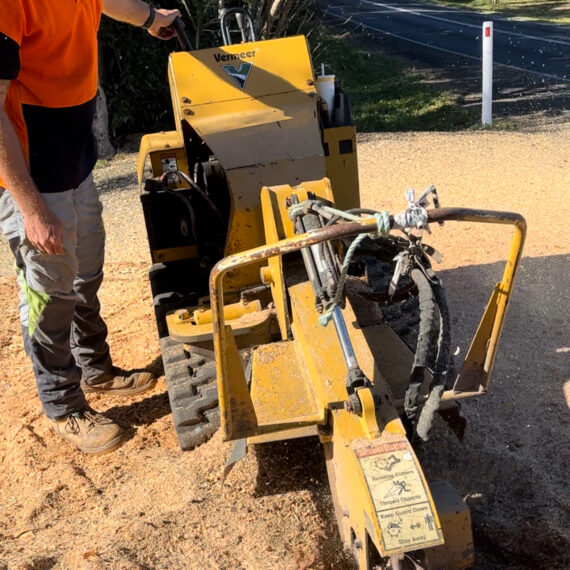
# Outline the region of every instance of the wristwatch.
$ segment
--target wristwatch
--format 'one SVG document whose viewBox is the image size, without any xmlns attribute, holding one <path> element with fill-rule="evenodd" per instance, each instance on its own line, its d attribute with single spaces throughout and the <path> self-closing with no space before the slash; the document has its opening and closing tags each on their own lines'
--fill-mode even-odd
<svg viewBox="0 0 570 570">
<path fill-rule="evenodd" d="M 145 29 L 149 29 L 152 25 L 154 22 L 156 14 L 156 11 L 154 7 L 150 6 L 149 7 L 150 11 L 149 15 L 147 19 L 142 25 L 141 27 Z"/>
</svg>

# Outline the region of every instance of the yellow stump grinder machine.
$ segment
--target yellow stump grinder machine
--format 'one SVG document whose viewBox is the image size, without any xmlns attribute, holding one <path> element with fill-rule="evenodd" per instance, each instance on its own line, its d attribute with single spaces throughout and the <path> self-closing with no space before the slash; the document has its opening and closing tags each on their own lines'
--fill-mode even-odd
<svg viewBox="0 0 570 570">
<path fill-rule="evenodd" d="M 225 439 L 237 441 L 232 462 L 250 446 L 306 436 L 318 437 L 323 447 L 340 536 L 361 569 L 386 568 L 462 569 L 474 563 L 469 509 L 447 482 L 427 482 L 414 450 L 417 444 L 427 440 L 435 412 L 463 429 L 457 401 L 486 392 L 525 236 L 525 220 L 516 213 L 440 207 L 433 186 L 417 198 L 409 191 L 402 212 L 392 215 L 360 207 L 355 133 L 346 96 L 330 76 L 315 76 L 305 36 L 257 41 L 251 16 L 241 7 L 221 10 L 223 47 L 193 50 L 179 21 L 176 25 L 183 49 L 170 55 L 168 71 L 176 129 L 142 138 L 138 168 L 142 204 L 152 257 L 150 280 L 173 419 L 183 451 L 203 443 L 220 425 Z M 494 288 L 462 367 L 452 374 L 450 347 L 450 316 L 445 292 L 429 261 L 439 255 L 422 240 L 430 225 L 453 221 L 513 225 L 514 231 L 503 279 Z M 418 316 L 417 338 L 411 350 L 382 317 L 381 306 L 391 307 L 414 300 Z M 240 35 L 234 44 L 230 21 Z"/>
</svg>

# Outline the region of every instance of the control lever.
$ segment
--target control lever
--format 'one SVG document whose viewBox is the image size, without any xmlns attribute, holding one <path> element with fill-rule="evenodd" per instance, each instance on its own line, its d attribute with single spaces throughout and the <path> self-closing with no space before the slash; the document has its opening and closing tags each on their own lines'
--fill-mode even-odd
<svg viewBox="0 0 570 570">
<path fill-rule="evenodd" d="M 171 26 L 175 31 L 183 51 L 193 51 L 193 47 L 186 33 L 185 28 L 183 22 L 180 18 L 176 18 Z"/>
</svg>

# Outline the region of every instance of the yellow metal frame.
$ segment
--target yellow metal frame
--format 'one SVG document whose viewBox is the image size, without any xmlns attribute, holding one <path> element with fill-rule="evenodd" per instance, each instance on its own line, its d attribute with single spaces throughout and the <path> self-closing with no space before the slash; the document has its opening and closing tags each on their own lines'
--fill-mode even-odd
<svg viewBox="0 0 570 570">
<path fill-rule="evenodd" d="M 142 137 L 137 161 L 137 170 L 139 189 L 142 190 L 142 187 L 147 159 L 150 158 L 153 177 L 157 177 L 163 174 L 161 161 L 162 157 L 169 157 L 174 156 L 177 160 L 179 170 L 188 174 L 188 166 L 182 136 L 176 131 L 165 132 L 150 134 Z M 183 188 L 188 186 L 181 180 L 175 184 L 171 185 L 172 188 Z"/>
<path fill-rule="evenodd" d="M 265 233 L 266 243 L 276 243 L 285 238 L 294 235 L 294 227 L 287 214 L 286 199 L 293 192 L 293 188 L 287 184 L 273 187 L 263 187 L 260 198 Z M 287 339 L 290 323 L 287 301 L 287 293 L 283 277 L 281 256 L 273 256 L 268 259 L 268 266 L 262 269 L 262 277 L 271 287 L 272 296 L 275 306 L 275 310 L 281 333 L 282 339 Z M 333 190 L 329 180 L 325 179 L 318 181 L 304 182 L 294 190 L 300 201 L 307 200 L 310 192 L 316 197 L 329 201 L 334 202 Z"/>
<path fill-rule="evenodd" d="M 434 222 L 444 218 L 449 221 L 457 221 L 506 225 L 512 225 L 514 230 L 502 280 L 495 286 L 452 390 L 443 394 L 443 400 L 458 399 L 462 397 L 484 393 L 488 385 L 493 367 L 510 297 L 514 286 L 514 281 L 521 257 L 526 236 L 526 220 L 520 215 L 515 213 L 473 210 L 460 208 L 433 210 L 430 217 Z"/>
<path fill-rule="evenodd" d="M 271 388 L 257 387 L 254 373 L 251 391 L 243 370 L 232 328 L 225 323 L 223 277 L 236 268 L 269 260 L 269 281 L 285 289 L 280 264 L 274 264 L 284 255 L 325 241 L 373 232 L 376 228 L 375 218 L 365 218 L 290 237 L 228 257 L 217 263 L 210 275 L 210 296 L 222 431 L 225 439 L 252 438 L 263 439 L 273 433 L 317 426 L 324 449 L 341 536 L 347 548 L 352 548 L 361 568 L 366 568 L 369 560 L 369 544 L 373 544 L 381 556 L 395 556 L 411 550 L 436 548 L 442 560 L 453 557 L 452 569 L 469 567 L 473 559 L 472 545 L 469 532 L 458 535 L 450 522 L 456 514 L 445 513 L 448 537 L 453 537 L 451 546 L 444 547 L 444 533 L 432 495 L 396 410 L 398 404 L 374 363 L 373 355 L 361 343 L 362 331 L 349 326 L 349 333 L 364 373 L 373 380 L 372 388 L 364 387 L 355 391 L 363 410 L 360 416 L 342 407 L 348 396 L 344 384 L 327 378 L 339 379 L 338 358 L 327 361 L 328 370 L 318 356 L 320 346 L 329 356 L 335 352 L 323 328 L 319 333 L 309 282 L 303 282 L 288 288 L 292 319 L 280 323 L 283 329 L 290 325 L 293 341 L 264 345 L 265 355 L 258 358 L 263 364 L 259 377 Z M 494 289 L 455 386 L 443 395 L 443 401 L 481 394 L 487 386 L 525 238 L 526 224 L 521 216 L 511 213 L 449 208 L 428 211 L 429 222 L 464 221 L 513 225 L 515 230 L 502 281 Z M 270 190 L 265 188 L 263 196 L 265 214 L 272 210 L 279 223 L 287 227 L 288 219 L 283 214 L 283 199 L 272 200 Z M 413 489 L 408 497 L 416 502 L 408 508 L 399 497 L 391 501 L 386 498 L 391 485 L 406 485 Z M 274 368 L 289 373 L 289 381 L 298 383 L 288 392 L 270 389 L 280 383 L 269 372 Z M 295 397 L 313 400 L 317 405 L 302 401 L 300 415 L 292 413 L 286 405 L 281 416 L 278 409 L 284 393 L 296 410 Z M 291 228 L 275 226 L 269 230 L 268 238 L 290 235 Z M 348 302 L 344 311 L 346 322 L 353 322 L 355 318 Z M 417 510 L 422 515 L 421 530 L 413 530 Z M 460 543 L 466 547 L 457 561 L 454 551 Z M 296 350 L 306 370 L 294 366 Z M 390 459 L 400 465 L 398 472 L 390 473 Z M 326 187 L 326 181 L 320 181 L 320 195 Z M 405 535 L 399 538 L 400 528 L 406 528 Z M 291 374 L 299 374 L 300 378 L 290 378 Z"/>
<path fill-rule="evenodd" d="M 239 341 L 240 346 L 269 342 L 271 338 L 271 326 L 273 315 L 269 309 L 262 309 L 259 299 L 248 302 L 242 301 L 224 306 L 224 316 L 232 330 L 235 337 L 245 337 Z M 203 343 L 213 339 L 212 311 L 202 306 L 193 310 L 183 309 L 167 315 L 166 319 L 169 335 L 173 340 L 184 343 Z"/>
<path fill-rule="evenodd" d="M 232 355 L 231 345 L 235 346 L 231 329 L 225 326 L 223 307 L 223 277 L 231 270 L 292 252 L 332 239 L 374 232 L 376 221 L 372 218 L 366 218 L 361 221 L 348 223 L 309 232 L 227 257 L 216 264 L 210 275 L 210 298 L 213 317 L 213 326 L 220 406 L 224 436 L 232 440 L 235 422 L 232 416 L 232 396 L 235 392 L 240 393 L 247 409 L 252 406 L 243 372 L 240 380 L 241 362 Z M 523 217 L 516 213 L 447 208 L 429 211 L 430 222 L 447 221 L 462 221 L 513 225 L 515 229 L 502 280 L 494 289 L 486 309 L 453 389 L 445 392 L 442 401 L 453 400 L 480 394 L 485 391 L 495 358 L 498 344 L 521 255 L 526 233 L 526 223 Z M 247 425 L 255 425 L 255 414 L 252 412 Z M 230 359 L 237 363 L 238 370 L 232 368 Z"/>
<path fill-rule="evenodd" d="M 360 207 L 359 181 L 357 155 L 356 130 L 354 126 L 342 126 L 323 129 L 323 141 L 327 146 L 329 153 L 325 155 L 326 173 L 334 189 L 335 201 L 335 207 L 344 210 Z"/>
</svg>

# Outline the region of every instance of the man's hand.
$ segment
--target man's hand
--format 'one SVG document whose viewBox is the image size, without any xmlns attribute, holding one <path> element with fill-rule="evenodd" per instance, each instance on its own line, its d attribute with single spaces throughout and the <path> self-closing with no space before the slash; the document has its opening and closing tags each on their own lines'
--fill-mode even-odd
<svg viewBox="0 0 570 570">
<path fill-rule="evenodd" d="M 173 23 L 175 19 L 181 17 L 180 11 L 178 10 L 157 9 L 154 22 L 153 23 L 148 30 L 149 34 L 163 40 L 167 40 L 176 36 L 174 29 L 170 27 Z"/>
<path fill-rule="evenodd" d="M 45 206 L 40 209 L 35 209 L 32 213 L 24 214 L 24 220 L 26 236 L 33 246 L 43 253 L 52 254 L 64 254 L 63 239 L 63 227 L 58 217 Z"/>
<path fill-rule="evenodd" d="M 129 23 L 135 26 L 141 26 L 146 23 L 149 18 L 151 8 L 147 3 L 142 0 L 102 0 L 103 13 L 116 20 Z M 180 10 L 155 9 L 154 20 L 148 29 L 148 32 L 155 37 L 166 40 L 172 38 L 177 34 L 170 27 L 176 18 L 181 17 Z"/>
<path fill-rule="evenodd" d="M 63 254 L 63 230 L 61 222 L 48 208 L 32 179 L 24 157 L 21 145 L 11 122 L 4 109 L 4 104 L 10 84 L 10 80 L 0 80 L 0 176 L 13 199 L 22 213 L 24 220 L 26 235 L 29 241 L 40 251 L 51 254 Z"/>
</svg>

